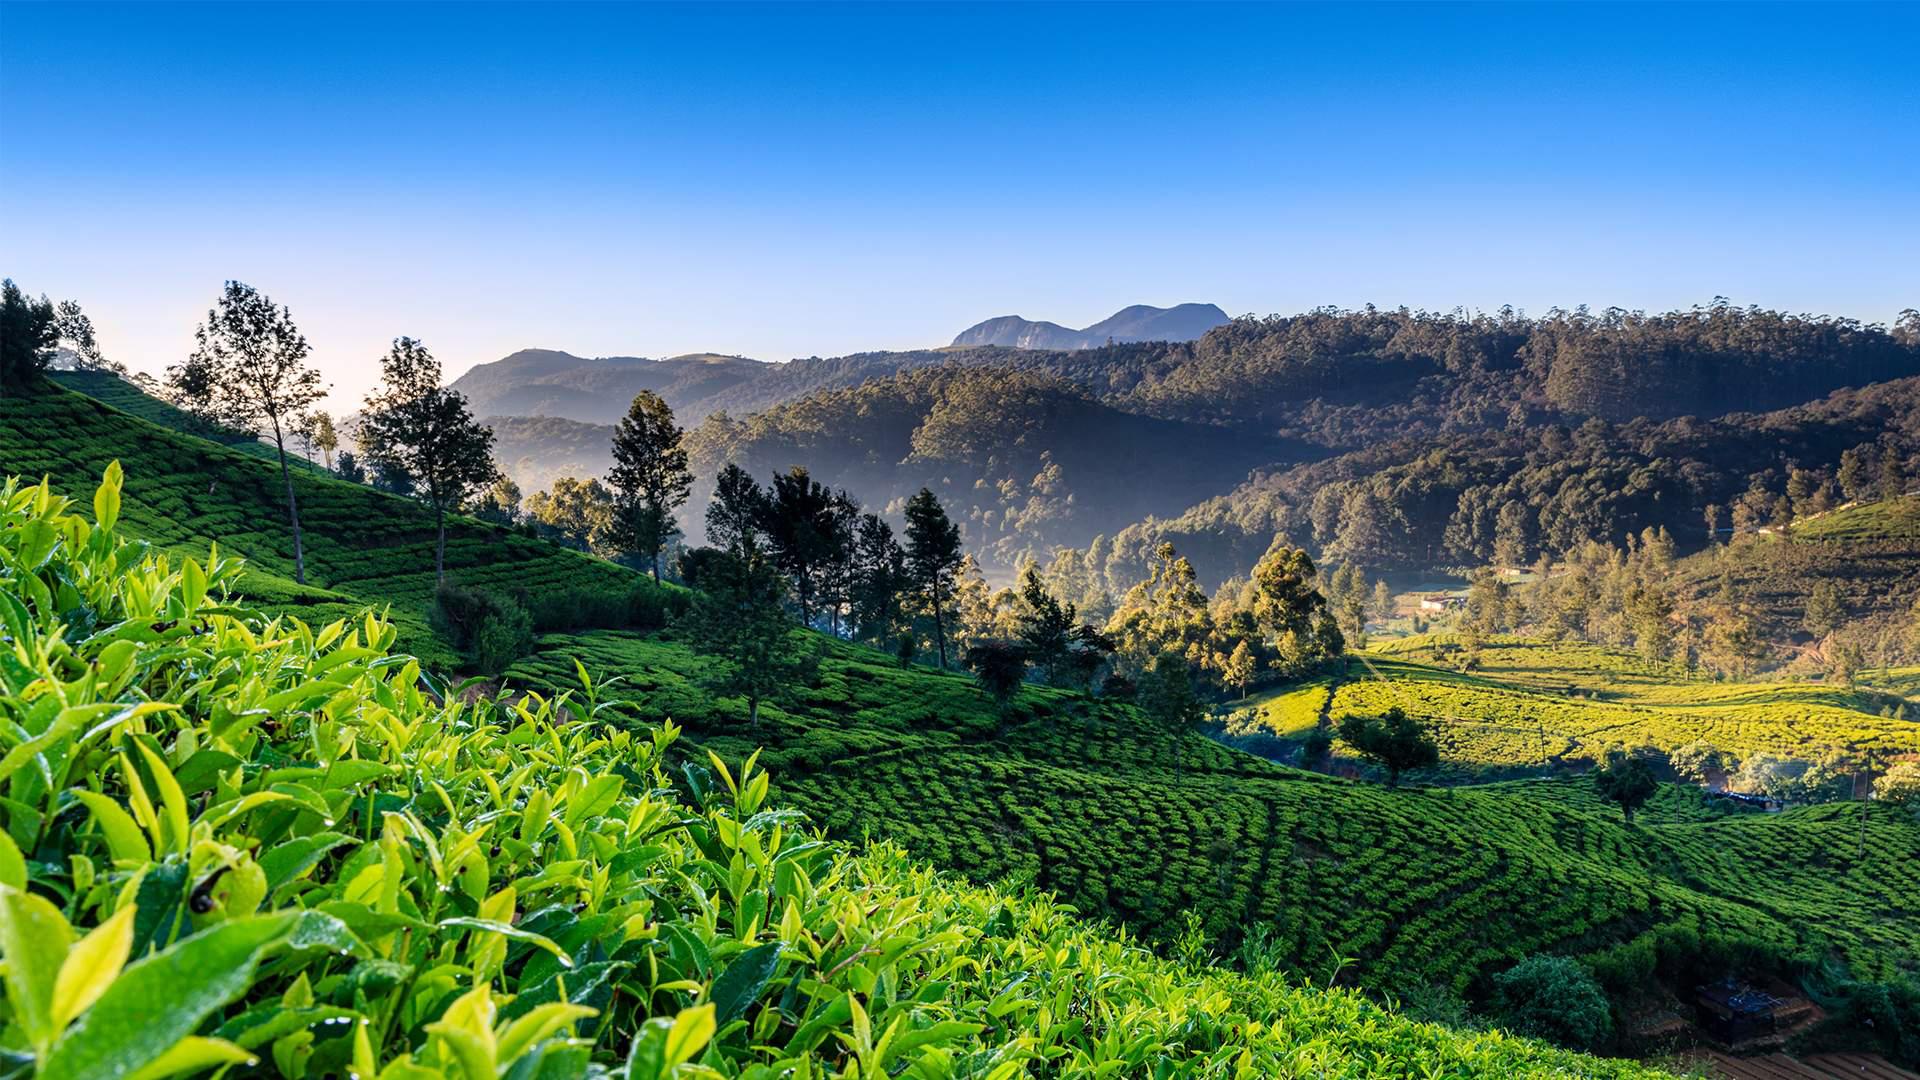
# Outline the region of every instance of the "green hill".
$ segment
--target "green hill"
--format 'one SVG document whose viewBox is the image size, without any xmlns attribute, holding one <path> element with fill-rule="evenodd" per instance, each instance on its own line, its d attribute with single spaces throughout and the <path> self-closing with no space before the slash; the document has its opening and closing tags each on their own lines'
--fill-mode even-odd
<svg viewBox="0 0 1920 1080">
<path fill-rule="evenodd" d="M 1577 793 L 1584 782 L 1398 791 L 1282 768 L 1192 734 L 1155 730 L 1132 708 L 1037 688 L 1023 692 L 1005 716 L 963 676 L 899 666 L 872 651 L 823 640 L 818 676 L 745 728 L 744 708 L 701 687 L 703 662 L 668 630 L 650 635 L 609 631 L 547 634 L 507 678 L 542 692 L 576 685 L 575 660 L 605 683 L 595 691 L 619 724 L 642 732 L 669 718 L 687 729 L 687 746 L 737 760 L 764 746 L 777 797 L 841 839 L 890 838 L 916 856 L 983 882 L 1032 883 L 1086 914 L 1119 921 L 1161 944 L 1182 942 L 1247 966 L 1408 996 L 1485 1004 L 1494 974 L 1537 952 L 1584 957 L 1620 995 L 1642 992 L 1657 979 L 1678 987 L 1745 966 L 1781 969 L 1833 959 L 1861 976 L 1884 978 L 1920 963 L 1920 824 L 1889 807 L 1848 804 L 1793 811 L 1763 820 L 1657 820 L 1633 829 Z M 280 609 L 324 622 L 364 600 L 418 613 L 432 581 L 428 518 L 411 503 L 321 478 L 301 480 L 316 591 L 290 591 L 270 470 L 259 460 L 182 436 L 68 392 L 0 402 L 0 445 L 9 468 L 53 475 L 71 490 L 114 457 L 128 465 L 126 530 L 180 550 L 215 540 L 264 568 L 240 584 Z M 484 586 L 598 580 L 624 589 L 632 576 L 612 565 L 464 521 L 448 548 L 455 576 Z M 416 614 L 406 638 L 433 642 Z M 1848 844 L 1867 837 L 1864 858 Z"/>
<path fill-rule="evenodd" d="M 1268 957 L 1297 972 L 1324 974 L 1329 956 L 1349 957 L 1362 985 L 1412 995 L 1439 988 L 1471 999 L 1485 992 L 1487 976 L 1534 952 L 1568 952 L 1595 959 L 1657 951 L 1676 973 L 1749 945 L 1780 959 L 1810 950 L 1843 958 L 1859 972 L 1886 975 L 1920 961 L 1920 825 L 1893 808 L 1848 804 L 1779 814 L 1765 830 L 1729 830 L 1717 819 L 1629 829 L 1593 799 L 1539 797 L 1547 789 L 1591 790 L 1586 780 L 1397 792 L 1273 765 L 1192 734 L 1175 739 L 1129 708 L 1029 689 L 1004 721 L 964 677 L 900 668 L 868 649 L 829 647 L 816 681 L 783 706 L 763 706 L 760 727 L 745 731 L 743 708 L 707 699 L 698 686 L 703 660 L 666 634 L 594 633 L 543 637 L 540 652 L 509 671 L 510 680 L 551 690 L 574 684 L 573 660 L 628 680 L 604 695 L 632 704 L 635 723 L 674 718 L 696 742 L 735 756 L 763 746 L 780 795 L 842 837 L 883 836 L 981 880 L 1028 880 L 1077 906 L 1166 940 L 1178 936 L 1190 912 L 1223 949 L 1260 934 Z M 1775 841 L 1805 832 L 1804 850 L 1859 826 L 1863 813 L 1874 844 L 1864 860 L 1780 858 Z"/>
<path fill-rule="evenodd" d="M 1881 693 L 1806 682 L 1722 683 L 1689 680 L 1671 665 L 1651 664 L 1628 652 L 1575 642 L 1547 643 L 1503 636 L 1482 643 L 1475 671 L 1462 673 L 1446 663 L 1459 655 L 1458 642 L 1444 634 L 1381 643 L 1381 655 L 1350 664 L 1326 706 L 1331 719 L 1351 713 L 1376 714 L 1395 706 L 1430 724 L 1441 744 L 1443 763 L 1459 771 L 1542 767 L 1570 760 L 1599 760 L 1609 746 L 1646 745 L 1669 751 L 1701 740 L 1740 756 L 1761 752 L 1804 758 L 1829 750 L 1870 750 L 1883 755 L 1920 753 L 1920 724 L 1880 714 L 1894 700 Z M 1250 706 L 1277 736 L 1300 735 L 1298 709 L 1286 710 L 1300 692 L 1289 690 Z"/>
<path fill-rule="evenodd" d="M 765 773 L 712 758 L 697 782 L 670 779 L 671 728 L 634 736 L 573 718 L 571 700 L 437 701 L 419 688 L 416 665 L 386 651 L 394 631 L 374 620 L 304 632 L 223 609 L 226 568 L 123 545 L 114 533 L 117 469 L 85 518 L 40 487 L 0 487 L 0 621 L 11 649 L 0 669 L 0 776 L 8 790 L 0 839 L 0 946 L 5 949 L 7 1071 L 58 1080 L 184 1075 L 375 1076 L 392 1078 L 902 1076 L 922 1077 L 1115 1076 L 1654 1076 L 1635 1064 L 1581 1056 L 1501 1034 L 1460 1032 L 1394 1017 L 1349 991 L 1298 990 L 1272 973 L 1241 974 L 1154 956 L 1035 895 L 972 887 L 914 865 L 885 845 L 862 852 L 812 840 L 766 802 Z M 89 635 L 71 621 L 70 591 L 111 631 Z"/>
<path fill-rule="evenodd" d="M 129 475 L 124 516 L 129 533 L 168 549 L 203 552 L 211 542 L 247 558 L 246 594 L 270 611 L 288 611 L 316 625 L 367 606 L 392 607 L 405 646 L 436 666 L 451 667 L 458 659 L 426 625 L 433 588 L 433 522 L 414 502 L 322 475 L 294 475 L 305 530 L 307 585 L 296 585 L 280 477 L 264 455 L 218 444 L 175 430 L 192 420 L 143 395 L 123 400 L 167 427 L 79 393 L 53 391 L 0 400 L 0 458 L 9 473 L 48 477 L 65 490 L 86 490 L 112 460 L 123 461 Z M 449 522 L 446 555 L 449 579 L 462 585 L 533 590 L 552 587 L 631 589 L 636 577 L 610 563 L 470 519 L 456 518 Z"/>
<path fill-rule="evenodd" d="M 1904 497 L 1848 506 L 1831 512 L 1801 520 L 1792 526 L 1788 535 L 1797 542 L 1889 540 L 1920 541 L 1920 494 L 1909 494 Z"/>
</svg>

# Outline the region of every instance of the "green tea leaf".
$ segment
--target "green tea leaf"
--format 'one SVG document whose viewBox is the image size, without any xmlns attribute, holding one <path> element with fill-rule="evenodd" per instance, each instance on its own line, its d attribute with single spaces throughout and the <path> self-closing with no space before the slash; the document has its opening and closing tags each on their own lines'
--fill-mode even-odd
<svg viewBox="0 0 1920 1080">
<path fill-rule="evenodd" d="M 136 909 L 131 905 L 121 907 L 108 919 L 79 940 L 68 952 L 56 979 L 52 1001 L 54 1030 L 61 1030 L 96 1001 L 120 973 L 127 961 L 131 947 Z"/>
<path fill-rule="evenodd" d="M 282 943 L 301 921 L 299 913 L 280 913 L 225 922 L 180 941 L 160 953 L 129 966 L 54 1047 L 42 1069 L 41 1080 L 104 1080 L 131 1076 L 156 1061 L 195 1031 L 206 1017 L 239 997 L 252 983 L 257 965 L 268 950 Z"/>
<path fill-rule="evenodd" d="M 709 997 L 715 1007 L 717 1024 L 722 1027 L 743 1016 L 764 990 L 778 966 L 784 942 L 774 941 L 750 949 L 736 957 L 712 984 Z"/>
<path fill-rule="evenodd" d="M 9 886 L 0 886 L 0 954 L 5 958 L 7 995 L 21 1028 L 36 1046 L 46 1046 L 58 1033 L 54 1003 L 56 982 L 73 940 L 73 932 L 59 910 L 45 899 Z"/>
</svg>

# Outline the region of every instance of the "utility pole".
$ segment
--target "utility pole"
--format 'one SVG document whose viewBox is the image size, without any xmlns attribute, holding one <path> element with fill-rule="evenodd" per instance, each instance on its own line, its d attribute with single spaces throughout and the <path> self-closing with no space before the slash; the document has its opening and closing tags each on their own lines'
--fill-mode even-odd
<svg viewBox="0 0 1920 1080">
<path fill-rule="evenodd" d="M 1871 810 L 1871 790 L 1869 787 L 1868 796 L 1862 805 L 1858 853 L 1856 859 L 1856 867 L 1864 862 L 1867 827 L 1868 820 Z M 1871 777 L 1872 769 L 1872 751 L 1868 750 L 1863 754 L 1864 766 L 1867 777 Z M 1857 771 L 1856 776 L 1856 788 L 1860 783 L 1862 778 Z"/>
</svg>

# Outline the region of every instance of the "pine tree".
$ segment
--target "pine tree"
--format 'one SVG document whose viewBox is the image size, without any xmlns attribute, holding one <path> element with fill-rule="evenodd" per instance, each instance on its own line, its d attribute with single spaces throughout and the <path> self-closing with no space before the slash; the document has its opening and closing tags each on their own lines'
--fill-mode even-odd
<svg viewBox="0 0 1920 1080">
<path fill-rule="evenodd" d="M 613 465 L 606 479 L 616 498 L 614 542 L 648 560 L 655 582 L 660 581 L 660 551 L 679 531 L 673 512 L 688 500 L 692 484 L 683 429 L 676 425 L 673 412 L 661 396 L 645 389 L 635 396 L 625 417 L 618 424 L 612 442 Z"/>
<path fill-rule="evenodd" d="M 924 486 L 906 505 L 907 566 L 932 615 L 940 667 L 948 667 L 945 615 L 946 602 L 952 597 L 955 574 L 962 561 L 960 529 L 951 522 L 936 496 Z"/>
</svg>

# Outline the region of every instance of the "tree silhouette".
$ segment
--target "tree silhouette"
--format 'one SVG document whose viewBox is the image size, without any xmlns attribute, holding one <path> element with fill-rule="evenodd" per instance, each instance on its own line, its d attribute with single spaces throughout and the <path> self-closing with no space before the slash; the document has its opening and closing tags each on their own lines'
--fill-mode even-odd
<svg viewBox="0 0 1920 1080">
<path fill-rule="evenodd" d="M 1607 763 L 1593 772 L 1596 789 L 1603 798 L 1620 806 L 1625 821 L 1630 824 L 1635 811 L 1646 803 L 1658 789 L 1658 784 L 1647 762 L 1640 757 L 1617 753 L 1609 756 Z"/>
<path fill-rule="evenodd" d="M 1183 742 L 1188 729 L 1204 717 L 1205 711 L 1194 690 L 1189 663 L 1178 653 L 1169 649 L 1156 656 L 1140 681 L 1137 692 L 1137 703 L 1142 710 L 1169 734 L 1176 776 L 1183 771 Z"/>
<path fill-rule="evenodd" d="M 1024 680 L 1028 665 L 1028 651 L 1019 643 L 994 640 L 985 640 L 970 646 L 963 656 L 963 664 L 974 673 L 975 680 L 995 701 L 1003 718 L 1014 695 Z"/>
<path fill-rule="evenodd" d="M 1439 762 L 1437 746 L 1423 728 L 1396 705 L 1379 717 L 1351 714 L 1343 718 L 1338 727 L 1338 737 L 1356 752 L 1382 766 L 1388 773 L 1388 788 L 1396 787 L 1401 773 L 1409 769 L 1431 766 Z"/>
</svg>

